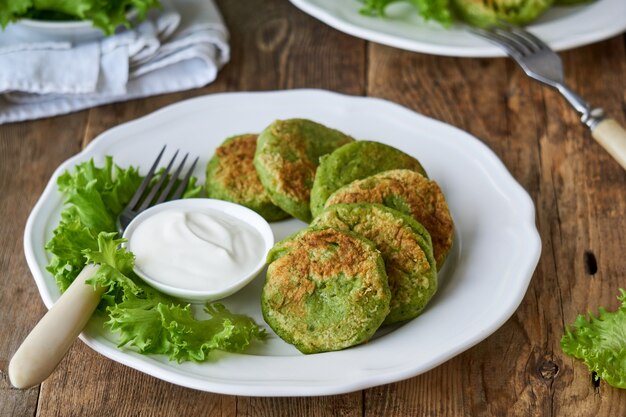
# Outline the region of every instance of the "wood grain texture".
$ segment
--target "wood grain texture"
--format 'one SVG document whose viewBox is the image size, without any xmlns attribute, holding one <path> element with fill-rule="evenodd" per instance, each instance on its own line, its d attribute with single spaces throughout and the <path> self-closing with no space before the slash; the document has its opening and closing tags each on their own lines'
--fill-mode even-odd
<svg viewBox="0 0 626 417">
<path fill-rule="evenodd" d="M 60 163 L 80 150 L 80 132 L 85 129 L 85 116 L 82 112 L 75 115 L 5 126 L 0 129 L 0 219 L 0 236 L 4 237 L 0 249 L 0 341 L 0 416 L 11 416 L 34 415 L 36 410 L 39 387 L 21 391 L 12 388 L 8 380 L 7 370 L 10 357 L 45 310 L 25 260 L 23 252 L 23 235 L 26 218 L 52 173 Z"/>
<path fill-rule="evenodd" d="M 268 2 L 260 0 L 245 2 L 230 0 L 219 4 L 231 33 L 232 58 L 215 83 L 201 89 L 106 105 L 65 117 L 74 123 L 65 130 L 74 138 L 73 146 L 61 160 L 45 159 L 54 169 L 64 159 L 77 152 L 105 130 L 186 98 L 223 91 L 266 90 L 307 87 L 328 89 L 353 94 L 363 94 L 365 89 L 365 42 L 334 31 L 295 9 L 285 1 Z M 259 416 L 328 415 L 361 416 L 361 393 L 315 398 L 251 398 L 216 395 L 177 387 L 105 359 L 77 341 L 57 370 L 41 387 L 37 404 L 37 390 L 25 393 L 10 389 L 5 379 L 6 392 L 20 397 L 12 401 L 15 406 L 0 409 L 0 416 L 13 416 L 19 405 L 25 411 L 19 415 L 58 416 L 153 416 L 158 415 Z M 13 344 L 3 356 L 2 370 L 6 370 L 10 355 L 44 311 L 42 305 L 37 312 L 17 323 L 22 335 L 11 339 Z M 32 122 L 43 145 L 54 145 L 43 134 L 54 135 L 62 130 L 60 126 L 48 127 L 42 122 Z M 36 289 L 24 264 L 21 276 L 30 292 L 24 299 L 34 299 L 41 305 Z M 41 189 L 30 191 L 31 199 L 37 199 L 52 170 L 39 173 Z M 12 226 L 21 235 L 29 209 L 24 209 L 21 222 Z M 21 240 L 10 252 L 23 258 Z M 25 177 L 22 182 L 31 187 L 36 183 Z M 14 160 L 6 169 L 17 168 Z M 336 47 L 347 52 L 337 55 Z M 28 156 L 22 156 L 20 162 L 29 161 Z M 0 132 L 11 132 L 5 127 L 0 127 Z M 18 148 L 18 142 L 14 141 L 9 144 Z M 81 122 L 80 130 L 72 125 Z M 20 185 L 12 184 L 17 190 Z"/>
<path fill-rule="evenodd" d="M 602 306 L 616 308 L 618 288 L 626 286 L 626 219 L 626 173 L 598 146 L 558 94 L 526 78 L 509 59 L 448 58 L 412 53 L 367 42 L 340 33 L 302 13 L 284 0 L 218 0 L 231 34 L 232 57 L 215 82 L 205 88 L 102 106 L 65 116 L 0 127 L 0 233 L 8 237 L 0 247 L 0 341 L 0 416 L 145 416 L 198 415 L 230 417 L 275 416 L 587 416 L 626 416 L 626 392 L 609 387 L 603 382 L 594 385 L 585 366 L 562 354 L 559 343 L 565 325 L 574 321 L 576 314 Z M 41 387 L 21 392 L 10 387 L 5 374 L 9 358 L 45 310 L 24 260 L 22 236 L 27 215 L 56 167 L 107 129 L 183 99 L 209 93 L 285 89 L 291 88 L 322 88 L 350 94 L 385 98 L 468 131 L 488 145 L 529 193 L 536 205 L 536 219 L 544 250 L 529 289 L 517 311 L 497 332 L 471 349 L 427 373 L 404 381 L 339 396 L 303 398 L 264 398 L 227 396 L 190 390 L 161 381 L 106 359 L 77 341 L 56 372 Z M 622 36 L 562 54 L 568 83 L 580 94 L 622 123 L 626 123 L 626 38 Z"/>
<path fill-rule="evenodd" d="M 590 375 L 584 365 L 564 355 L 559 344 L 565 325 L 573 322 L 577 314 L 605 305 L 613 309 L 617 306 L 615 297 L 625 281 L 626 261 L 619 253 L 626 247 L 624 215 L 626 211 L 626 175 L 619 165 L 595 143 L 572 111 L 558 94 L 528 79 L 511 61 L 503 59 L 488 60 L 443 58 L 408 53 L 384 46 L 370 45 L 369 94 L 399 102 L 417 111 L 457 126 L 475 135 L 492 148 L 532 197 L 537 207 L 537 223 L 543 243 L 543 254 L 527 294 L 514 316 L 492 336 L 474 348 L 430 372 L 407 381 L 366 391 L 366 414 L 403 416 L 420 414 L 485 416 L 508 415 L 625 415 L 626 397 L 622 391 L 592 384 Z M 564 53 L 563 58 L 569 84 L 591 102 L 600 105 L 624 124 L 624 96 L 626 89 L 625 50 L 622 36 L 609 41 Z M 589 259 L 596 259 L 597 272 L 589 273 Z M 587 62 L 602 62 L 600 67 Z M 420 395 L 427 395 L 426 404 Z M 614 65 L 615 71 L 605 70 Z"/>
</svg>

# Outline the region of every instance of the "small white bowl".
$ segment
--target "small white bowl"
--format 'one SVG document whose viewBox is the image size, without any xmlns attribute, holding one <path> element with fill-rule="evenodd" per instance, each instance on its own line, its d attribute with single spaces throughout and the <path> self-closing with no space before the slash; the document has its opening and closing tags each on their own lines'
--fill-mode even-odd
<svg viewBox="0 0 626 417">
<path fill-rule="evenodd" d="M 251 272 L 234 280 L 229 284 L 217 290 L 195 290 L 175 287 L 155 280 L 135 266 L 135 273 L 148 284 L 162 292 L 188 302 L 196 303 L 216 300 L 224 298 L 236 292 L 252 281 L 261 271 L 264 267 L 267 254 L 274 244 L 274 235 L 267 221 L 257 213 L 243 206 L 225 201 L 205 198 L 193 198 L 169 201 L 152 207 L 144 211 L 134 218 L 125 230 L 123 236 L 129 241 L 124 245 L 128 247 L 131 242 L 133 232 L 142 221 L 162 211 L 175 208 L 180 209 L 199 211 L 219 211 L 224 215 L 246 224 L 259 233 L 263 241 L 264 247 L 258 254 L 258 261 Z"/>
<path fill-rule="evenodd" d="M 67 42 L 75 44 L 100 40 L 106 36 L 104 32 L 100 28 L 95 26 L 91 20 L 74 20 L 58 21 L 23 18 L 9 25 L 6 30 L 10 30 L 13 36 L 28 42 L 44 42 L 48 41 Z M 132 22 L 134 27 L 137 22 L 138 13 L 136 9 L 132 9 L 126 13 L 127 20 Z M 115 33 L 126 29 L 124 25 L 119 25 L 116 30 Z"/>
<path fill-rule="evenodd" d="M 92 41 L 104 38 L 104 33 L 98 27 L 94 27 L 92 21 L 51 21 L 28 19 L 22 19 L 9 26 L 14 36 L 31 42 L 38 41 L 36 42 L 52 41 L 78 43 Z"/>
</svg>

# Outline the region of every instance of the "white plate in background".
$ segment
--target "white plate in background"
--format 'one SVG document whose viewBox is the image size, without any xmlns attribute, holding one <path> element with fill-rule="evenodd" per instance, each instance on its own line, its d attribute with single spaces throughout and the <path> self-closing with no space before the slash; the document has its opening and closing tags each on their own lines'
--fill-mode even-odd
<svg viewBox="0 0 626 417">
<path fill-rule="evenodd" d="M 225 138 L 237 134 L 260 131 L 275 119 L 298 117 L 309 118 L 345 132 L 356 138 L 376 140 L 396 147 L 418 158 L 432 179 L 438 182 L 446 196 L 455 222 L 455 244 L 440 275 L 439 290 L 420 317 L 403 325 L 381 331 L 370 342 L 343 351 L 304 355 L 277 337 L 263 322 L 259 299 L 264 273 L 242 291 L 222 301 L 234 312 L 248 314 L 268 329 L 270 339 L 242 354 L 213 352 L 214 360 L 199 364 L 170 362 L 164 356 L 147 356 L 116 347 L 116 336 L 103 328 L 101 319 L 93 318 L 80 338 L 92 348 L 114 360 L 164 380 L 187 387 L 224 394 L 256 396 L 304 396 L 338 394 L 405 379 L 430 370 L 481 341 L 495 331 L 513 314 L 523 298 L 539 258 L 541 243 L 534 222 L 535 209 L 530 198 L 491 150 L 466 132 L 381 99 L 350 96 L 319 90 L 290 90 L 292 91 L 215 94 L 184 101 L 104 132 L 81 152 L 61 165 L 55 172 L 29 217 L 24 239 L 26 257 L 45 305 L 50 307 L 59 296 L 54 279 L 45 269 L 50 256 L 43 248 L 58 223 L 63 199 L 56 189 L 56 179 L 61 173 L 90 158 L 101 164 L 105 155 L 113 155 L 115 163 L 122 166 L 137 165 L 144 174 L 163 144 L 200 156 L 195 174 L 203 181 L 206 164 L 216 148 Z M 275 239 L 279 240 L 306 225 L 293 219 L 272 224 Z"/>
<path fill-rule="evenodd" d="M 424 21 L 409 3 L 399 3 L 389 7 L 389 18 L 363 16 L 359 12 L 363 4 L 358 0 L 289 0 L 296 6 L 308 14 L 341 31 L 360 38 L 395 47 L 412 51 L 438 55 L 464 57 L 487 57 L 506 56 L 503 51 L 481 38 L 468 32 L 458 23 L 447 29 L 434 21 Z M 537 20 L 528 26 L 529 30 L 545 41 L 555 50 L 564 50 L 603 40 L 626 31 L 626 0 L 597 0 L 590 3 L 574 6 L 557 6 L 550 9 Z"/>
</svg>

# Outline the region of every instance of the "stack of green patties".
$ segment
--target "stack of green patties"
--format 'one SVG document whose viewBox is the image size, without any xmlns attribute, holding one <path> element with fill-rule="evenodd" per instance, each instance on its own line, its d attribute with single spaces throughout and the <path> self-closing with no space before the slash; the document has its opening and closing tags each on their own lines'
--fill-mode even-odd
<svg viewBox="0 0 626 417">
<path fill-rule="evenodd" d="M 274 122 L 258 135 L 244 135 L 227 139 L 217 150 L 207 169 L 207 189 L 209 197 L 228 200 L 251 208 L 271 222 L 291 215 L 311 225 L 275 245 L 268 255 L 268 269 L 261 302 L 264 319 L 279 336 L 305 353 L 339 350 L 367 341 L 381 325 L 407 321 L 420 314 L 437 289 L 437 270 L 442 267 L 453 241 L 453 223 L 444 197 L 438 185 L 428 178 L 420 163 L 413 157 L 391 146 L 371 141 L 357 141 L 338 131 L 305 119 L 292 119 Z"/>
</svg>

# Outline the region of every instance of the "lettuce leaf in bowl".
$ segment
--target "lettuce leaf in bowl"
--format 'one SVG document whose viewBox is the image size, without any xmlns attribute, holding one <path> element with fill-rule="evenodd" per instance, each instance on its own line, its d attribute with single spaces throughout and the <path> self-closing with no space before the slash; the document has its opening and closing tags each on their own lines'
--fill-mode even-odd
<svg viewBox="0 0 626 417">
<path fill-rule="evenodd" d="M 32 5 L 32 0 L 0 0 L 0 25 L 4 28 L 9 23 L 16 20 L 25 15 Z"/>
<path fill-rule="evenodd" d="M 135 16 L 138 21 L 144 20 L 148 10 L 160 6 L 159 0 L 112 0 L 108 1 L 98 0 L 0 0 L 0 26 L 5 27 L 8 23 L 17 21 L 23 18 L 54 21 L 65 20 L 90 20 L 94 26 L 100 28 L 107 36 L 112 34 L 119 25 L 130 27 L 131 23 L 130 17 Z"/>
</svg>

